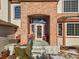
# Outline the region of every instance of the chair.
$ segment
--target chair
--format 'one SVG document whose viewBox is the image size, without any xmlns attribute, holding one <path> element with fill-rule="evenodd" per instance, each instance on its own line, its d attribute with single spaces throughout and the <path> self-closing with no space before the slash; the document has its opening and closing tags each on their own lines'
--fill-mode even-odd
<svg viewBox="0 0 79 59">
<path fill-rule="evenodd" d="M 14 48 L 15 50 L 15 56 L 17 56 L 21 59 L 29 59 L 30 57 L 30 53 L 29 48 L 31 47 L 24 48 L 16 47 Z"/>
</svg>

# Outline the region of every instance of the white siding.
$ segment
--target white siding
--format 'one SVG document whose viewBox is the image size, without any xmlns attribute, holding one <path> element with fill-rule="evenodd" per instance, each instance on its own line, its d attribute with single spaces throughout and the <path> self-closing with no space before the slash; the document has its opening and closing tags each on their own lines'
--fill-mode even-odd
<svg viewBox="0 0 79 59">
<path fill-rule="evenodd" d="M 78 46 L 79 44 L 79 37 L 67 37 L 65 42 L 66 46 Z M 62 37 L 58 37 L 57 39 L 60 43 L 60 45 L 63 45 L 63 38 Z"/>
<path fill-rule="evenodd" d="M 5 20 L 3 21 L 8 21 L 8 0 L 1 0 L 1 6 L 0 15 L 0 19 Z"/>
<path fill-rule="evenodd" d="M 62 13 L 63 9 L 63 0 L 59 0 L 57 7 L 57 13 Z"/>
<path fill-rule="evenodd" d="M 63 45 L 63 38 L 62 37 L 58 37 L 57 40 L 58 40 L 60 45 Z"/>
<path fill-rule="evenodd" d="M 79 37 L 74 37 L 76 38 L 68 37 L 70 38 L 66 38 L 66 46 L 78 46 L 79 44 Z"/>
<path fill-rule="evenodd" d="M 19 19 L 15 19 L 15 8 L 14 10 L 15 6 L 20 6 L 20 4 L 11 4 L 11 23 L 15 24 L 16 25 L 20 26 L 20 24 L 21 20 Z"/>
</svg>

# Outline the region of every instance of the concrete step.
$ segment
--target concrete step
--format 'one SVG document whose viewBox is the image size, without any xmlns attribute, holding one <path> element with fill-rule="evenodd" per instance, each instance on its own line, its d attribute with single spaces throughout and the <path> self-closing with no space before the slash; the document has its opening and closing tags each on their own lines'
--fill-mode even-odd
<svg viewBox="0 0 79 59">
<path fill-rule="evenodd" d="M 48 46 L 49 45 L 48 42 L 47 42 L 43 40 L 34 40 L 33 42 L 33 46 Z"/>
<path fill-rule="evenodd" d="M 40 55 L 45 52 L 45 47 L 50 45 L 48 44 L 49 43 L 43 40 L 35 40 L 33 41 L 32 52 L 32 56 L 37 57 L 35 56 Z"/>
</svg>

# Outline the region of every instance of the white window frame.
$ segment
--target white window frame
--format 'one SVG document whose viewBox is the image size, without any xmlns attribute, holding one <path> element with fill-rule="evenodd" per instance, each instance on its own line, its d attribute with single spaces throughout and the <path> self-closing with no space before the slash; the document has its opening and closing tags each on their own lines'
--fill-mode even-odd
<svg viewBox="0 0 79 59">
<path fill-rule="evenodd" d="M 15 11 L 16 7 L 21 7 L 19 6 L 20 5 L 14 7 L 14 18 L 17 19 L 21 19 L 21 9 L 20 12 L 20 16 L 18 17 L 16 17 L 16 11 L 15 13 L 16 9 Z"/>
<path fill-rule="evenodd" d="M 21 22 L 21 19 L 16 19 L 15 16 L 15 6 L 21 6 L 21 4 L 19 3 L 11 3 L 13 4 L 9 4 L 11 5 L 10 8 L 10 12 L 11 18 L 10 16 L 11 22 L 11 23 L 16 24 L 14 25 L 20 26 Z"/>
<path fill-rule="evenodd" d="M 63 8 L 63 13 L 79 13 L 79 0 L 78 1 L 78 12 L 64 12 L 64 0 L 61 1 L 63 1 L 63 5 L 62 8 L 63 6 L 62 10 Z"/>
<path fill-rule="evenodd" d="M 32 25 L 34 25 L 34 29 L 35 29 L 33 34 L 35 34 L 35 40 L 43 40 L 44 33 L 45 35 L 44 28 L 45 24 L 33 23 L 29 25 L 32 27 Z M 42 37 L 41 38 L 37 38 L 37 26 L 41 26 L 42 28 Z M 30 29 L 30 33 L 32 33 L 32 29 L 31 27 Z"/>
<path fill-rule="evenodd" d="M 67 28 L 67 24 L 79 24 L 79 22 L 67 22 L 66 24 L 66 28 Z M 73 35 L 67 35 L 67 33 L 66 31 L 66 36 L 69 37 L 79 37 L 79 36 Z M 67 29 L 65 30 L 67 31 Z"/>
<path fill-rule="evenodd" d="M 20 4 L 11 4 L 11 20 L 20 20 L 19 18 L 17 19 L 15 17 L 15 8 L 16 6 L 20 6 Z"/>
<path fill-rule="evenodd" d="M 57 35 L 58 37 L 62 37 L 63 35 L 63 23 L 57 23 Z M 59 35 L 59 24 L 62 24 L 62 35 Z"/>
</svg>

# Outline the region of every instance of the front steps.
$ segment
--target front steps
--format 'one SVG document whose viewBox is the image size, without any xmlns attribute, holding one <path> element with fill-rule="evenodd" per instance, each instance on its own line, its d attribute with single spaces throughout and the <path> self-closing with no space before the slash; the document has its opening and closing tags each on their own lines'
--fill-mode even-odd
<svg viewBox="0 0 79 59">
<path fill-rule="evenodd" d="M 41 54 L 52 54 L 50 55 L 54 54 L 58 54 L 59 51 L 60 53 L 60 46 L 56 45 L 58 46 L 51 46 L 48 44 L 49 43 L 43 40 L 35 40 L 33 41 L 32 52 L 32 57 L 33 55 L 34 59 L 37 59 L 38 55 L 39 57 L 43 55 Z"/>
<path fill-rule="evenodd" d="M 43 40 L 34 40 L 33 42 L 33 46 L 48 46 L 49 45 L 48 42 L 47 42 Z"/>
<path fill-rule="evenodd" d="M 35 40 L 33 41 L 32 52 L 32 56 L 36 59 L 36 56 L 42 56 L 40 55 L 46 51 L 45 48 L 47 46 L 49 46 L 48 42 L 47 42 L 43 40 Z"/>
</svg>

